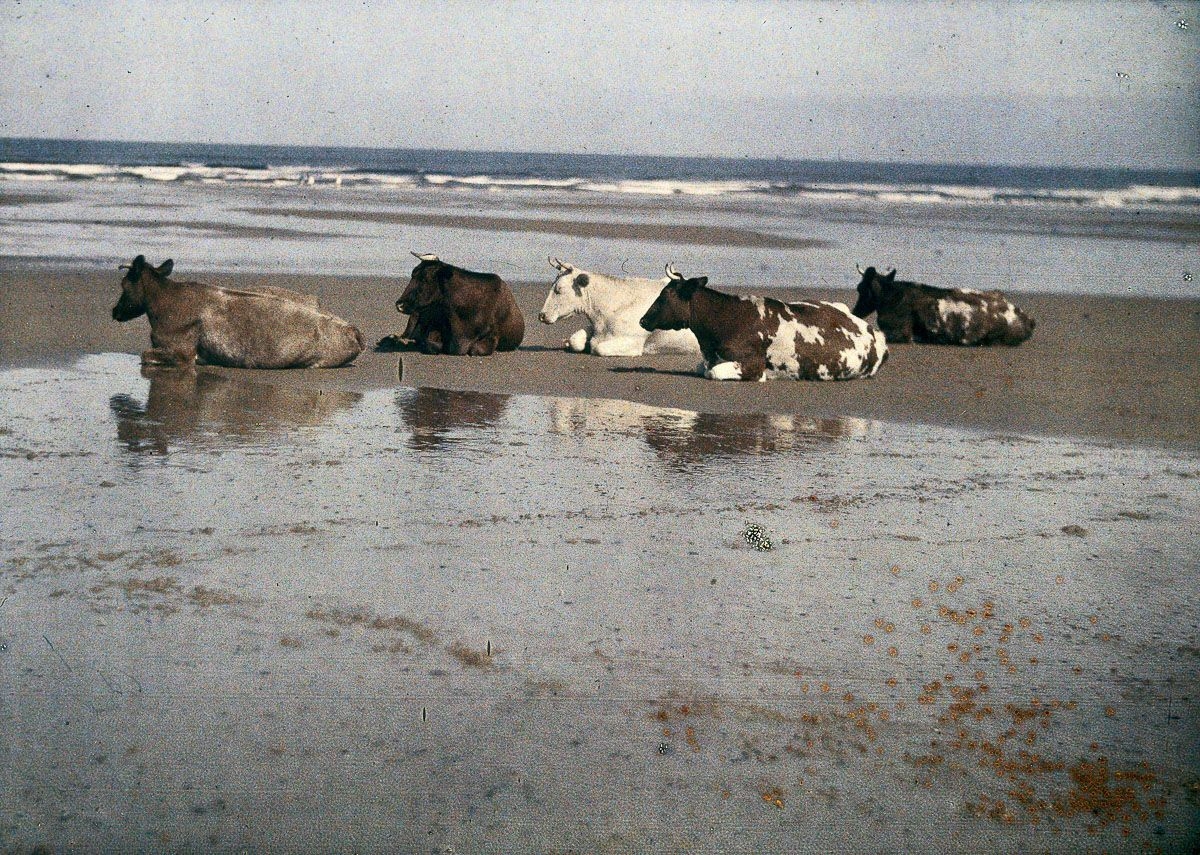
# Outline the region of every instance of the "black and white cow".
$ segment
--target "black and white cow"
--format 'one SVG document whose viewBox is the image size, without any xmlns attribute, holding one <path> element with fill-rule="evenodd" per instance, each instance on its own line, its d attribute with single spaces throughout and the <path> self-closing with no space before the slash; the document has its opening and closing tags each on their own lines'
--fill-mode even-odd
<svg viewBox="0 0 1200 855">
<path fill-rule="evenodd" d="M 666 270 L 671 281 L 639 322 L 646 330 L 691 328 L 698 340 L 704 359 L 703 376 L 716 380 L 764 380 L 779 378 L 815 380 L 844 380 L 873 376 L 888 355 L 884 336 L 854 315 L 842 304 L 823 302 L 786 303 L 770 298 L 724 294 L 707 287 L 707 277 L 685 278 L 668 264 Z"/>
<path fill-rule="evenodd" d="M 880 275 L 873 266 L 864 271 L 858 268 L 862 278 L 857 288 L 859 297 L 852 313 L 864 319 L 877 311 L 877 323 L 890 343 L 916 342 L 955 345 L 1018 345 L 1032 336 L 1035 320 L 1013 305 L 998 290 L 984 292 L 967 288 L 941 288 L 915 282 L 897 281 L 895 269 Z"/>
</svg>

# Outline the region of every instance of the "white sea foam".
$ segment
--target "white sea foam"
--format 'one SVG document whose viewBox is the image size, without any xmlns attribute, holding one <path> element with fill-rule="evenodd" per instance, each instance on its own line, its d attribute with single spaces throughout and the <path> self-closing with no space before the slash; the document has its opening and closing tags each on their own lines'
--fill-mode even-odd
<svg viewBox="0 0 1200 855">
<path fill-rule="evenodd" d="M 186 183 L 235 186 L 401 188 L 454 188 L 492 191 L 527 190 L 654 196 L 778 196 L 804 201 L 862 204 L 1044 206 L 1049 205 L 1094 208 L 1195 208 L 1200 206 L 1200 187 L 1135 185 L 1114 189 L 1014 188 L 947 184 L 847 183 L 818 182 L 794 184 L 757 180 L 735 180 L 548 178 L 533 176 L 513 176 L 393 173 L 297 166 L 213 166 L 196 163 L 147 166 L 11 162 L 0 163 L 0 181 L 72 181 Z"/>
</svg>

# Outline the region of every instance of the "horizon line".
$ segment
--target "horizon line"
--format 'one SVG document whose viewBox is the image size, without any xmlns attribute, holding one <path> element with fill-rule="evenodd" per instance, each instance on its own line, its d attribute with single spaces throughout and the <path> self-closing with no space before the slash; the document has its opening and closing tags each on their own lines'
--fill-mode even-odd
<svg viewBox="0 0 1200 855">
<path fill-rule="evenodd" d="M 84 137 L 23 136 L 0 136 L 0 142 L 11 140 L 46 141 L 80 143 L 104 143 L 179 146 L 191 145 L 230 146 L 271 149 L 298 148 L 375 151 L 440 152 L 460 154 L 522 154 L 548 156 L 614 158 L 631 157 L 666 160 L 743 161 L 811 163 L 836 163 L 909 167 L 932 166 L 981 167 L 1035 170 L 1112 171 L 1182 173 L 1200 174 L 1200 163 L 1193 166 L 1074 165 L 1057 163 L 1038 165 L 1033 164 L 979 161 L 915 160 L 868 160 L 827 157 L 768 156 L 741 154 L 719 155 L 699 155 L 635 153 L 542 151 L 518 149 L 494 149 L 446 148 L 422 146 L 395 146 L 295 143 L 215 142 L 211 141 L 83 138 Z"/>
</svg>

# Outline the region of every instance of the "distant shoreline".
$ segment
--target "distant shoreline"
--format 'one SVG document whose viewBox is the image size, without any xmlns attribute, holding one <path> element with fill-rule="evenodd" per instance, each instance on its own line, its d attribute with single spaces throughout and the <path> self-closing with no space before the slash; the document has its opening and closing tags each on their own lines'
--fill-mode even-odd
<svg viewBox="0 0 1200 855">
<path fill-rule="evenodd" d="M 785 413 L 816 417 L 849 417 L 953 426 L 991 432 L 1072 436 L 1093 440 L 1200 447 L 1200 299 L 1185 299 L 1021 294 L 1014 298 L 1039 321 L 1033 339 L 1018 348 L 963 348 L 899 345 L 874 379 L 836 383 L 717 383 L 694 376 L 695 356 L 669 356 L 608 359 L 564 352 L 560 343 L 581 324 L 566 320 L 549 327 L 536 320 L 549 283 L 513 282 L 513 288 L 526 319 L 526 335 L 520 351 L 480 359 L 404 353 L 404 385 L 512 394 L 620 399 L 710 413 Z M 87 353 L 138 352 L 150 345 L 146 320 L 117 324 L 109 314 L 119 292 L 119 274 L 114 268 L 19 270 L 0 259 L 0 367 L 70 364 Z M 326 308 L 360 327 L 369 344 L 404 327 L 393 305 L 407 277 L 229 274 L 188 271 L 180 277 L 228 285 L 274 284 L 317 294 Z M 326 371 L 222 372 L 264 383 L 356 391 L 397 386 L 397 354 L 366 352 L 351 368 Z M 771 293 L 790 299 L 815 298 L 852 302 L 852 290 L 780 289 Z"/>
</svg>

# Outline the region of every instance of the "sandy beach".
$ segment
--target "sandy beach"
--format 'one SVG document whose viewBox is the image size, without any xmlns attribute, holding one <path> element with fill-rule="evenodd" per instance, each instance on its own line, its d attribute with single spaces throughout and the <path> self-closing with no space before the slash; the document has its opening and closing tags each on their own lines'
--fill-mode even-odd
<svg viewBox="0 0 1200 855">
<path fill-rule="evenodd" d="M 1039 321 L 1033 339 L 1018 348 L 965 348 L 898 345 L 874 380 L 837 383 L 717 384 L 696 376 L 692 357 L 599 358 L 562 351 L 563 339 L 583 325 L 570 318 L 550 327 L 536 321 L 551 280 L 511 283 L 527 323 L 521 350 L 484 359 L 367 352 L 345 370 L 281 372 L 258 378 L 272 384 L 359 392 L 397 386 L 397 359 L 403 358 L 405 386 L 503 393 L 618 399 L 712 413 L 778 413 L 817 417 L 848 416 L 889 421 L 966 427 L 972 430 L 1073 436 L 1125 442 L 1145 441 L 1195 447 L 1200 437 L 1200 301 L 1033 294 L 1013 297 Z M 52 364 L 99 352 L 138 353 L 149 345 L 148 323 L 142 319 L 120 326 L 109 315 L 120 290 L 118 270 L 15 270 L 0 270 L 0 365 Z M 176 277 L 232 286 L 272 284 L 317 294 L 327 309 L 359 326 L 369 343 L 403 330 L 403 318 L 393 307 L 408 278 L 241 275 L 192 271 L 178 265 Z M 779 289 L 786 299 L 828 299 L 853 304 L 854 291 Z M 244 372 L 208 369 L 233 376 Z"/>
<path fill-rule="evenodd" d="M 791 200 L 423 190 L 352 191 L 78 182 L 7 196 L 15 255 L 0 259 L 0 669 L 6 690 L 0 709 L 0 840 L 15 850 L 568 852 L 1013 851 L 1190 851 L 1200 826 L 1197 692 L 1200 306 L 1179 276 L 1194 267 L 1194 222 L 1179 212 Z M 853 260 L 885 259 L 928 281 L 1002 288 L 1038 322 L 1033 339 L 1014 349 L 898 345 L 874 379 L 845 382 L 714 383 L 696 375 L 694 355 L 605 359 L 562 350 L 582 321 L 537 322 L 551 279 L 546 252 L 603 270 L 655 273 L 668 258 L 723 290 L 854 302 Z M 521 349 L 484 358 L 367 352 L 346 369 L 141 371 L 149 322 L 111 320 L 121 277 L 111 247 L 176 261 L 174 276 L 234 287 L 274 285 L 312 293 L 374 342 L 405 327 L 395 308 L 416 248 L 505 275 L 527 320 Z"/>
</svg>

